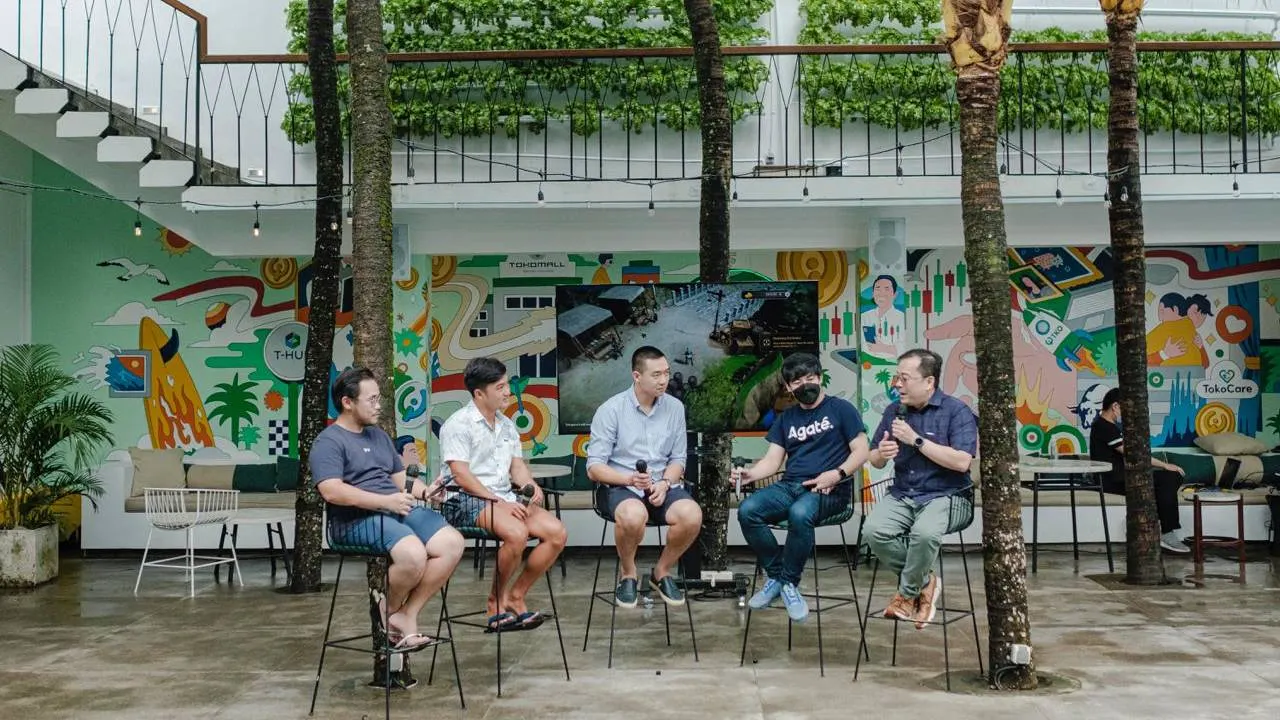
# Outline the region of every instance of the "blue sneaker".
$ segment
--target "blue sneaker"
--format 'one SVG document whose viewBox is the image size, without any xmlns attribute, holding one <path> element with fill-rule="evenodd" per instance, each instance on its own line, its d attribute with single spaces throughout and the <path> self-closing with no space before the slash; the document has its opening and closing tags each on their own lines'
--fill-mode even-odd
<svg viewBox="0 0 1280 720">
<path fill-rule="evenodd" d="M 782 592 L 783 586 L 779 581 L 766 577 L 766 582 L 759 592 L 753 595 L 748 602 L 749 607 L 755 610 L 762 610 L 772 605 L 777 599 Z"/>
<path fill-rule="evenodd" d="M 798 589 L 794 584 L 788 583 L 782 586 L 781 593 L 785 607 L 790 618 L 793 622 L 800 623 L 804 622 L 809 612 L 807 602 Z"/>
</svg>

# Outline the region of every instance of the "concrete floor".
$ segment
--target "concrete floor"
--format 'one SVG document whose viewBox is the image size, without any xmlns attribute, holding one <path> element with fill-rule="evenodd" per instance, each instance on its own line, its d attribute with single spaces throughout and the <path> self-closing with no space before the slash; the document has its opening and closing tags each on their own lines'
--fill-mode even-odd
<svg viewBox="0 0 1280 720">
<path fill-rule="evenodd" d="M 434 685 L 425 684 L 430 652 L 413 656 L 411 667 L 422 683 L 392 696 L 393 717 L 586 718 L 633 712 L 664 718 L 846 718 L 864 713 L 878 717 L 1019 718 L 1280 718 L 1280 559 L 1267 558 L 1265 546 L 1252 546 L 1246 586 L 1209 576 L 1203 587 L 1128 589 L 1106 577 L 1105 557 L 1087 553 L 1077 569 L 1068 550 L 1042 553 L 1039 574 L 1030 580 L 1033 642 L 1039 668 L 1080 682 L 1074 691 L 1030 695 L 948 694 L 932 687 L 943 668 L 941 628 L 901 631 L 897 669 L 889 665 L 892 624 L 873 620 L 868 632 L 871 660 L 852 683 L 858 636 L 856 616 L 846 608 L 823 617 L 827 677 L 819 678 L 814 618 L 795 631 L 795 649 L 786 652 L 786 617 L 780 610 L 754 614 L 746 666 L 738 667 L 745 616 L 730 599 L 693 602 L 700 662 L 693 662 L 684 609 L 671 613 L 672 646 L 665 645 L 661 607 L 619 611 L 613 670 L 606 669 L 609 607 L 597 604 L 587 652 L 581 650 L 594 557 L 578 552 L 569 563 L 567 582 L 553 573 L 572 681 L 565 682 L 552 622 L 538 630 L 504 636 L 503 698 L 495 698 L 494 637 L 470 628 L 456 627 L 467 709 L 460 711 L 447 651 Z M 299 597 L 280 593 L 263 559 L 243 560 L 244 588 L 213 583 L 211 570 L 197 576 L 197 598 L 188 600 L 182 573 L 148 569 L 138 598 L 132 594 L 138 559 L 64 558 L 59 580 L 32 592 L 0 594 L 0 717 L 27 720 L 50 718 L 302 718 L 307 713 L 330 594 Z M 329 718 L 381 717 L 383 691 L 364 687 L 371 675 L 365 654 L 329 651 L 315 716 Z M 341 585 L 335 626 L 351 635 L 368 630 L 361 572 L 348 572 Z M 453 612 L 481 607 L 488 581 L 479 581 L 467 557 L 456 573 L 449 600 Z M 976 675 L 973 635 L 967 619 L 949 626 L 954 681 Z M 961 590 L 960 555 L 946 555 L 948 587 Z M 1170 576 L 1182 577 L 1194 571 L 1189 560 L 1166 556 Z M 979 610 L 983 609 L 980 554 L 970 553 Z M 1212 557 L 1204 570 L 1211 575 L 1235 571 L 1232 560 Z M 838 592 L 842 569 L 823 575 L 824 592 Z M 860 593 L 870 584 L 869 568 L 857 573 Z M 887 601 L 882 575 L 877 590 L 877 605 Z M 433 621 L 439 604 L 431 603 L 422 619 Z M 540 584 L 532 599 L 545 601 L 546 586 Z M 326 580 L 331 582 L 337 561 L 326 564 Z M 963 595 L 955 592 L 947 605 L 963 605 Z M 739 548 L 740 570 L 751 569 Z"/>
</svg>

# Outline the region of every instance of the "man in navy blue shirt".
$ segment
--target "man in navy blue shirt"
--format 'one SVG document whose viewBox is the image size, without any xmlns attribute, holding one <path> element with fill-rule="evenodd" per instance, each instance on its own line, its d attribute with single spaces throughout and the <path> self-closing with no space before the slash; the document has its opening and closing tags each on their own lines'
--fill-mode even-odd
<svg viewBox="0 0 1280 720">
<path fill-rule="evenodd" d="M 888 494 L 876 504 L 865 522 L 869 548 L 899 576 L 899 589 L 884 611 L 884 617 L 915 621 L 917 629 L 923 629 L 934 617 L 942 583 L 932 569 L 942 540 L 949 524 L 954 494 L 971 486 L 969 469 L 977 450 L 976 416 L 967 405 L 937 388 L 943 364 L 937 353 L 924 349 L 912 349 L 901 355 L 893 384 L 901 399 L 887 407 L 873 437 L 876 443 L 868 458 L 876 469 L 894 462 L 894 479 Z"/>
<path fill-rule="evenodd" d="M 821 385 L 822 371 L 818 358 L 810 353 L 797 353 L 786 358 L 780 371 L 785 386 L 799 404 L 786 409 L 769 429 L 767 454 L 748 469 L 734 468 L 730 482 L 748 483 L 775 475 L 785 458 L 787 465 L 780 480 L 751 494 L 739 507 L 738 517 L 743 534 L 767 574 L 765 585 L 748 601 L 753 610 L 768 607 L 781 595 L 791 620 L 801 623 L 808 615 L 808 605 L 797 588 L 805 565 L 813 550 L 816 525 L 850 506 L 853 489 L 849 480 L 867 459 L 869 442 L 859 413 L 847 400 L 826 395 Z M 789 523 L 785 546 L 780 548 L 769 525 L 785 520 Z"/>
</svg>

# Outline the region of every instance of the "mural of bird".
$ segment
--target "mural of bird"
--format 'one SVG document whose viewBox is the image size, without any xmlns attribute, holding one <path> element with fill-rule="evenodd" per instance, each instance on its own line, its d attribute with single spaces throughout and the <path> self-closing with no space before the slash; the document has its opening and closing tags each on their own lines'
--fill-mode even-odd
<svg viewBox="0 0 1280 720">
<path fill-rule="evenodd" d="M 146 275 L 153 277 L 162 285 L 170 285 L 169 281 L 164 273 L 157 268 L 149 264 L 138 264 L 127 258 L 122 257 L 100 262 L 96 266 L 103 267 L 114 266 L 123 269 L 124 273 L 115 278 L 121 281 L 129 281 L 137 277 Z"/>
</svg>

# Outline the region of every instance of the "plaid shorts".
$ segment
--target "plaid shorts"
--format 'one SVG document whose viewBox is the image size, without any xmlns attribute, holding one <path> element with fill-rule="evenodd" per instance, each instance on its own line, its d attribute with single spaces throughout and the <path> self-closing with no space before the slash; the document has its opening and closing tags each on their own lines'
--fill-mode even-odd
<svg viewBox="0 0 1280 720">
<path fill-rule="evenodd" d="M 443 503 L 441 507 L 441 513 L 450 525 L 457 527 L 479 527 L 478 521 L 482 512 L 492 512 L 493 502 L 464 493 L 457 493 Z"/>
</svg>

